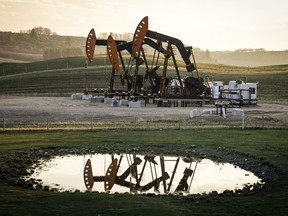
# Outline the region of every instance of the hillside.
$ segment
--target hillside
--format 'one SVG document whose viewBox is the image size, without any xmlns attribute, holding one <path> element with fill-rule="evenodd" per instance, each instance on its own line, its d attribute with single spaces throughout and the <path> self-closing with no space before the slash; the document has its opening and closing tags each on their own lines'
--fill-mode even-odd
<svg viewBox="0 0 288 216">
<path fill-rule="evenodd" d="M 54 34 L 50 35 L 42 34 L 20 33 L 4 32 L 0 32 L 0 62 L 15 62 L 20 61 L 31 62 L 57 58 L 76 56 L 85 56 L 85 48 L 86 38 L 84 37 L 68 36 L 62 36 Z M 194 53 L 197 64 L 198 63 L 221 64 L 239 66 L 253 67 L 257 66 L 278 65 L 288 64 L 288 50 L 282 51 L 267 51 L 263 49 L 242 49 L 234 51 L 210 51 L 194 47 Z M 118 39 L 130 41 L 131 39 L 131 35 L 123 34 L 117 34 L 113 33 L 114 39 Z M 95 50 L 95 54 L 106 54 L 106 47 L 102 46 L 98 46 Z M 153 54 L 154 50 L 146 46 L 144 49 L 148 54 Z M 108 34 L 106 33 L 99 33 L 100 38 L 106 38 Z M 180 58 L 180 54 L 177 54 L 176 58 Z"/>
<path fill-rule="evenodd" d="M 23 61 L 29 61 L 29 62 L 42 60 L 52 58 L 72 56 L 83 56 L 84 54 L 85 38 L 83 37 L 66 36 L 52 35 L 47 35 L 41 34 L 34 36 L 30 36 L 32 34 L 24 33 L 0 32 L 0 42 L 1 46 L 0 51 L 0 58 L 5 59 L 5 58 Z"/>
<path fill-rule="evenodd" d="M 211 55 L 211 59 L 215 59 L 215 63 L 220 64 L 232 65 L 243 66 L 248 66 L 252 67 L 259 66 L 276 65 L 280 65 L 287 64 L 288 62 L 288 50 L 284 51 L 274 51 L 256 50 L 245 49 L 243 50 L 238 50 L 234 52 L 213 52 Z"/>
<path fill-rule="evenodd" d="M 62 58 L 37 62 L 31 63 L 4 63 L 0 64 L 0 95 L 31 95 L 68 96 L 76 92 L 83 92 L 85 88 L 92 92 L 95 88 L 102 89 L 108 88 L 111 72 L 111 65 L 106 63 L 105 55 L 97 55 L 92 64 L 87 68 L 84 67 L 85 63 L 85 57 L 78 57 Z M 215 80 L 223 80 L 226 84 L 229 80 L 233 80 L 240 76 L 247 76 L 249 82 L 259 82 L 259 100 L 264 101 L 272 101 L 278 103 L 283 103 L 287 104 L 288 92 L 287 84 L 288 80 L 288 65 L 271 66 L 261 67 L 240 67 L 220 65 L 204 64 L 199 63 L 198 66 L 199 73 L 201 77 L 208 76 Z M 117 89 L 122 87 L 119 77 L 120 74 L 116 74 L 114 86 Z M 176 77 L 175 71 L 168 70 L 168 76 Z M 179 68 L 182 76 L 185 77 L 186 73 L 183 66 Z M 143 68 L 140 68 L 140 73 L 144 73 Z"/>
</svg>

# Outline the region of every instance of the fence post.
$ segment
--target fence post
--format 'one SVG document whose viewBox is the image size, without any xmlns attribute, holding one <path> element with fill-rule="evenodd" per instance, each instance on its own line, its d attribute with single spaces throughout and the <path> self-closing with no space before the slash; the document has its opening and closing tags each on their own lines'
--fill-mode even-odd
<svg viewBox="0 0 288 216">
<path fill-rule="evenodd" d="M 49 119 L 47 119 L 47 132 L 49 129 Z"/>
<path fill-rule="evenodd" d="M 244 111 L 243 109 L 242 116 L 242 129 L 244 129 L 244 122 L 245 118 Z"/>
</svg>

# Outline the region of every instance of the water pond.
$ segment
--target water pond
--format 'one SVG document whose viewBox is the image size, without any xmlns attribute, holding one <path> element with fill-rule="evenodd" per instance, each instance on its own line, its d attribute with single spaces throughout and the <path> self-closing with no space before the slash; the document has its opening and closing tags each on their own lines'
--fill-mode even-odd
<svg viewBox="0 0 288 216">
<path fill-rule="evenodd" d="M 82 192 L 89 191 L 107 192 L 114 193 L 145 193 L 168 194 L 180 194 L 184 195 L 209 193 L 213 191 L 220 193 L 226 190 L 232 190 L 241 189 L 249 184 L 253 189 L 253 184 L 260 183 L 260 179 L 252 173 L 228 163 L 216 163 L 209 159 L 184 158 L 180 157 L 164 156 L 152 156 L 144 155 L 122 154 L 113 155 L 107 154 L 94 154 L 92 155 L 76 155 L 58 156 L 46 161 L 42 161 L 33 167 L 33 174 L 24 178 L 29 179 L 36 179 L 42 186 L 46 186 L 57 189 L 59 191 L 73 191 L 78 190 Z"/>
</svg>

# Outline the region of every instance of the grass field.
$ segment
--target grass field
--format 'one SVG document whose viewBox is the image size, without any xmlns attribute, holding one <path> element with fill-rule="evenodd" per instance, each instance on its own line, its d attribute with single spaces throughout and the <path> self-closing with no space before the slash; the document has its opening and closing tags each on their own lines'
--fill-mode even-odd
<svg viewBox="0 0 288 216">
<path fill-rule="evenodd" d="M 90 215 L 94 214 L 107 215 L 287 215 L 288 180 L 283 180 L 272 183 L 278 186 L 269 192 L 258 193 L 245 195 L 222 195 L 182 197 L 170 197 L 160 196 L 150 197 L 138 195 L 120 194 L 78 193 L 61 193 L 36 191 L 1 185 L 0 194 L 1 205 L 0 210 L 1 215 Z M 192 145 L 203 147 L 222 148 L 228 149 L 238 152 L 247 153 L 262 158 L 270 164 L 277 167 L 287 173 L 288 169 L 287 162 L 287 140 L 288 136 L 287 129 L 251 129 L 243 130 L 233 129 L 225 130 L 221 129 L 163 130 L 159 131 L 125 130 L 115 129 L 117 130 L 89 131 L 75 131 L 33 132 L 29 131 L 15 132 L 1 132 L 1 155 L 5 154 L 42 147 L 56 148 L 61 147 L 72 148 L 70 147 L 100 149 L 107 148 L 107 151 L 112 151 L 116 146 L 128 150 L 134 147 L 154 149 L 156 153 L 164 148 L 168 153 L 177 154 L 177 148 L 188 148 Z"/>
</svg>

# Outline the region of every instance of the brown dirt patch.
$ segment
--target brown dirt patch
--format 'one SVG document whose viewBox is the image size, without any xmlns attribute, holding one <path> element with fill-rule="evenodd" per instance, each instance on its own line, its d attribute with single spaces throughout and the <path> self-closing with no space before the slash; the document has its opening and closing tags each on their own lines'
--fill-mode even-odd
<svg viewBox="0 0 288 216">
<path fill-rule="evenodd" d="M 87 120 L 100 121 L 106 121 L 129 120 L 141 119 L 145 120 L 154 119 L 189 119 L 189 112 L 193 109 L 211 109 L 215 107 L 212 105 L 206 105 L 203 107 L 158 107 L 151 102 L 145 107 L 144 105 L 144 101 L 141 102 L 141 108 L 113 107 L 109 104 L 99 103 L 92 103 L 86 100 L 73 100 L 69 97 L 37 97 L 15 96 L 0 96 L 0 118 L 13 121 L 21 120 L 22 121 L 40 121 L 44 120 L 57 121 L 83 121 Z M 265 104 L 259 103 L 258 105 L 242 107 L 245 113 L 245 118 L 248 118 L 253 121 L 262 123 L 268 121 L 273 125 L 274 124 L 283 127 L 288 127 L 288 105 L 274 104 Z M 203 119 L 209 120 L 209 116 L 203 114 Z M 228 115 L 232 113 L 232 108 L 228 108 Z M 212 122 L 215 118 L 211 118 Z"/>
</svg>

